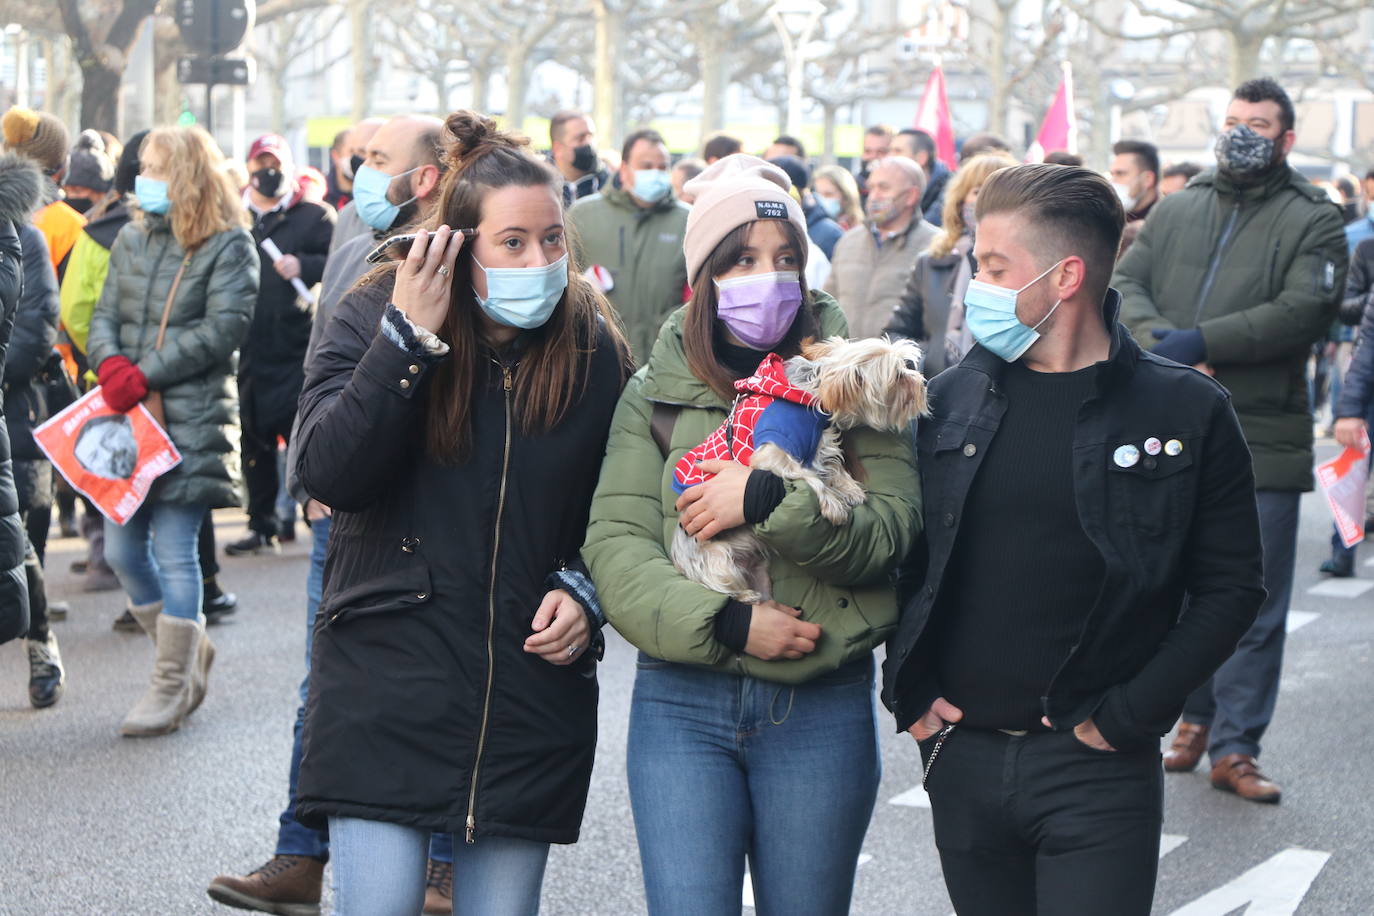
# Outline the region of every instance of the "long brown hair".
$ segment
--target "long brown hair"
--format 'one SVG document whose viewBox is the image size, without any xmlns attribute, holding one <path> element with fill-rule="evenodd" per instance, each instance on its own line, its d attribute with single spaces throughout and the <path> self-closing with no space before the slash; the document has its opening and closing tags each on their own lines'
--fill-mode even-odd
<svg viewBox="0 0 1374 916">
<path fill-rule="evenodd" d="M 586 385 L 600 327 L 605 326 L 622 368 L 622 382 L 629 372 L 628 348 L 616 317 L 602 296 L 583 278 L 569 251 L 568 285 L 547 324 L 525 333 L 525 346 L 514 382 L 516 419 L 523 434 L 545 433 L 561 421 Z M 501 131 L 495 122 L 468 110 L 452 113 L 445 121 L 446 166 L 435 211 L 421 226 L 431 232 L 442 225 L 458 228 L 477 226 L 482 220 L 482 204 L 490 191 L 505 187 L 548 187 L 562 206 L 562 178 L 555 170 L 529 153 L 527 137 Z M 482 327 L 472 281 L 472 248 L 466 244 L 458 255 L 451 280 L 451 305 L 438 335 L 452 350 L 437 369 L 429 392 L 426 419 L 426 448 L 432 459 L 449 464 L 462 463 L 471 450 L 473 399 L 490 364 L 482 345 Z"/>
<path fill-rule="evenodd" d="M 748 244 L 751 229 L 757 222 L 742 224 L 725 236 L 708 257 L 695 279 L 683 326 L 683 342 L 690 370 L 728 404 L 735 398 L 734 375 L 719 360 L 715 348 L 718 299 L 713 279 L 729 271 L 736 263 Z M 780 225 L 799 262 L 798 272 L 802 291 L 802 307 L 784 339 L 771 349 L 784 359 L 798 354 L 803 341 L 816 336 L 818 323 L 811 304 L 804 271 L 808 248 L 806 240 L 789 221 L 781 221 Z"/>
<path fill-rule="evenodd" d="M 932 241 L 927 251 L 934 257 L 941 258 L 948 256 L 967 229 L 963 216 L 962 208 L 969 193 L 980 188 L 990 175 L 1003 168 L 1016 166 L 1018 162 L 1007 154 L 999 151 L 994 151 L 977 155 L 961 165 L 947 186 L 942 213 L 942 231 Z"/>
<path fill-rule="evenodd" d="M 191 252 L 212 236 L 228 229 L 249 226 L 250 221 L 237 190 L 223 168 L 225 159 L 212 137 L 201 127 L 165 127 L 151 130 L 140 149 L 145 156 L 148 147 L 155 147 L 164 154 L 170 205 L 168 220 L 172 233 L 184 251 Z"/>
</svg>

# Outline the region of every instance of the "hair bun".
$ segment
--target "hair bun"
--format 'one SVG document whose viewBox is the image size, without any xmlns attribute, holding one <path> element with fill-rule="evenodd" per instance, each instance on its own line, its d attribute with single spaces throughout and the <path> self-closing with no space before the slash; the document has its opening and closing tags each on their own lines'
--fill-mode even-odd
<svg viewBox="0 0 1374 916">
<path fill-rule="evenodd" d="M 445 155 L 446 164 L 451 170 L 459 171 L 467 167 L 475 158 L 500 147 L 518 152 L 529 145 L 529 139 L 519 134 L 502 130 L 494 120 L 471 110 L 460 110 L 449 115 L 445 121 L 445 129 L 450 138 Z"/>
<path fill-rule="evenodd" d="M 74 150 L 88 150 L 101 153 L 106 152 L 105 141 L 96 130 L 88 128 L 82 131 L 78 136 L 74 146 Z"/>
</svg>

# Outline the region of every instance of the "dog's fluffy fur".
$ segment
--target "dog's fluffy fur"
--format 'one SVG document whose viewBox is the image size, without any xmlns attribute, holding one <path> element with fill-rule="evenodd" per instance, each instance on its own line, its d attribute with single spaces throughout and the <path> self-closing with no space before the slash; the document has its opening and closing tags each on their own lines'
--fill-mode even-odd
<svg viewBox="0 0 1374 916">
<path fill-rule="evenodd" d="M 816 493 L 823 519 L 836 527 L 848 523 L 853 508 L 865 501 L 866 491 L 846 467 L 841 434 L 857 426 L 899 432 L 927 411 L 926 382 L 919 370 L 922 350 L 913 341 L 879 338 L 848 341 L 837 337 L 804 346 L 801 355 L 788 360 L 784 367 L 790 383 L 816 396 L 820 407 L 830 418 L 809 466 L 771 442 L 754 451 L 749 467 L 774 473 L 783 479 L 803 481 Z M 674 563 L 685 576 L 709 588 L 753 605 L 772 596 L 767 570 L 769 551 L 748 524 L 720 534 L 703 544 L 677 527 L 671 552 Z"/>
</svg>

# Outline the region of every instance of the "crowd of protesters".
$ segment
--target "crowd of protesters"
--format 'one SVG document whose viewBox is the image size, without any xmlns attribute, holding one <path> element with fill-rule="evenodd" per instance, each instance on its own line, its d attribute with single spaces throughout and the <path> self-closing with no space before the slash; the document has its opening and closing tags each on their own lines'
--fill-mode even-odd
<svg viewBox="0 0 1374 916">
<path fill-rule="evenodd" d="M 802 141 L 784 134 L 755 156 L 725 133 L 675 163 L 661 134 L 638 129 L 608 152 L 590 115 L 566 110 L 552 118 L 546 156 L 480 113 L 367 119 L 337 134 L 322 175 L 270 133 L 232 164 L 203 129 L 166 126 L 119 139 L 19 107 L 0 119 L 0 298 L 8 475 L 0 475 L 0 639 L 24 638 L 33 707 L 58 703 L 67 677 L 42 569 L 54 505 L 63 535 L 85 537 L 81 588 L 124 593 L 113 625 L 151 640 L 152 675 L 118 730 L 130 738 L 170 734 L 202 706 L 216 653 L 206 628 L 237 608 L 220 586 L 212 511 L 245 508 L 248 532 L 223 548 L 229 558 L 280 550 L 303 518 L 312 537 L 305 610 L 306 655 L 277 842 L 264 866 L 209 882 L 215 901 L 264 913 L 317 914 L 328 862 L 338 914 L 537 913 L 549 844 L 577 842 L 595 754 L 597 671 L 607 622 L 638 649 L 626 767 L 650 913 L 738 913 L 746 861 L 761 912 L 846 913 L 880 774 L 874 690 L 919 745 L 946 884 L 960 914 L 1083 912 L 1080 902 L 1112 898 L 1116 912 L 1148 914 L 1153 899 L 1166 772 L 1190 771 L 1208 756 L 1213 786 L 1254 802 L 1278 802 L 1282 790 L 1258 765 L 1277 697 L 1302 493 L 1313 488 L 1315 398 L 1338 444 L 1359 448 L 1374 412 L 1374 187 L 1374 174 L 1318 186 L 1290 165 L 1295 109 L 1282 87 L 1263 78 L 1237 87 L 1218 134 L 1215 168 L 1165 162 L 1148 141 L 1118 141 L 1106 176 L 1066 153 L 1021 166 L 1002 137 L 975 133 L 946 164 L 925 131 L 868 128 L 858 171 L 812 166 Z M 933 413 L 907 434 L 847 429 L 844 458 L 868 493 L 847 524 L 828 522 L 805 483 L 723 461 L 683 495 L 671 486 L 673 465 L 730 417 L 739 386 L 769 354 L 802 359 L 815 339 L 884 336 L 921 342 Z M 182 456 L 128 522 L 116 525 L 66 486 L 34 442 L 33 429 L 96 385 L 116 412 L 147 405 Z M 675 528 L 704 539 L 748 523 L 770 548 L 771 597 L 749 605 L 689 581 L 669 559 Z M 1325 575 L 1353 576 L 1356 554 L 1334 535 Z"/>
</svg>

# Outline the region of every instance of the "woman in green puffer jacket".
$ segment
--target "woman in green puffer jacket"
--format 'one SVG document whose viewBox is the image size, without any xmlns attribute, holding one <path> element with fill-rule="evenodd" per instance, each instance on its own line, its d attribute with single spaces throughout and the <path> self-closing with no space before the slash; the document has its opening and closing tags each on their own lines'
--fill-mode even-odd
<svg viewBox="0 0 1374 916">
<path fill-rule="evenodd" d="M 739 913 L 746 858 L 760 912 L 847 913 L 857 859 L 874 803 L 880 771 L 873 688 L 873 651 L 898 619 L 890 575 L 920 531 L 920 496 L 914 456 L 907 437 L 855 428 L 844 437 L 869 494 L 845 526 L 825 522 L 809 486 L 735 464 L 701 465 L 716 475 L 678 498 L 672 486 L 674 464 L 724 422 L 737 379 L 751 375 L 767 351 L 794 356 L 804 339 L 847 334 L 847 325 L 833 298 L 805 290 L 806 223 L 783 171 L 750 155 L 723 159 L 686 186 L 696 197 L 684 242 L 694 297 L 666 321 L 645 367 L 631 379 L 617 407 L 583 552 L 612 625 L 640 649 L 628 744 L 628 774 L 650 913 Z M 772 600 L 746 606 L 681 576 L 668 554 L 678 524 L 699 538 L 748 522 L 771 549 Z"/>
<path fill-rule="evenodd" d="M 234 377 L 235 355 L 250 322 L 259 279 L 259 263 L 236 188 L 222 169 L 223 157 L 208 134 L 199 128 L 162 128 L 149 133 L 139 151 L 141 171 L 134 184 L 138 213 L 119 233 L 111 250 L 109 271 L 91 321 L 87 344 L 90 365 L 96 369 L 106 402 L 118 411 L 129 411 L 153 392 L 161 395 L 167 433 L 181 454 L 182 463 L 158 479 L 138 512 L 122 527 L 106 520 L 106 557 L 131 600 L 130 612 L 155 642 L 157 659 L 150 687 L 124 721 L 120 731 L 127 736 L 159 735 L 175 730 L 203 699 L 213 649 L 204 633 L 197 535 L 208 510 L 239 505 L 237 399 Z M 161 348 L 156 346 L 165 310 L 167 328 Z"/>
</svg>

